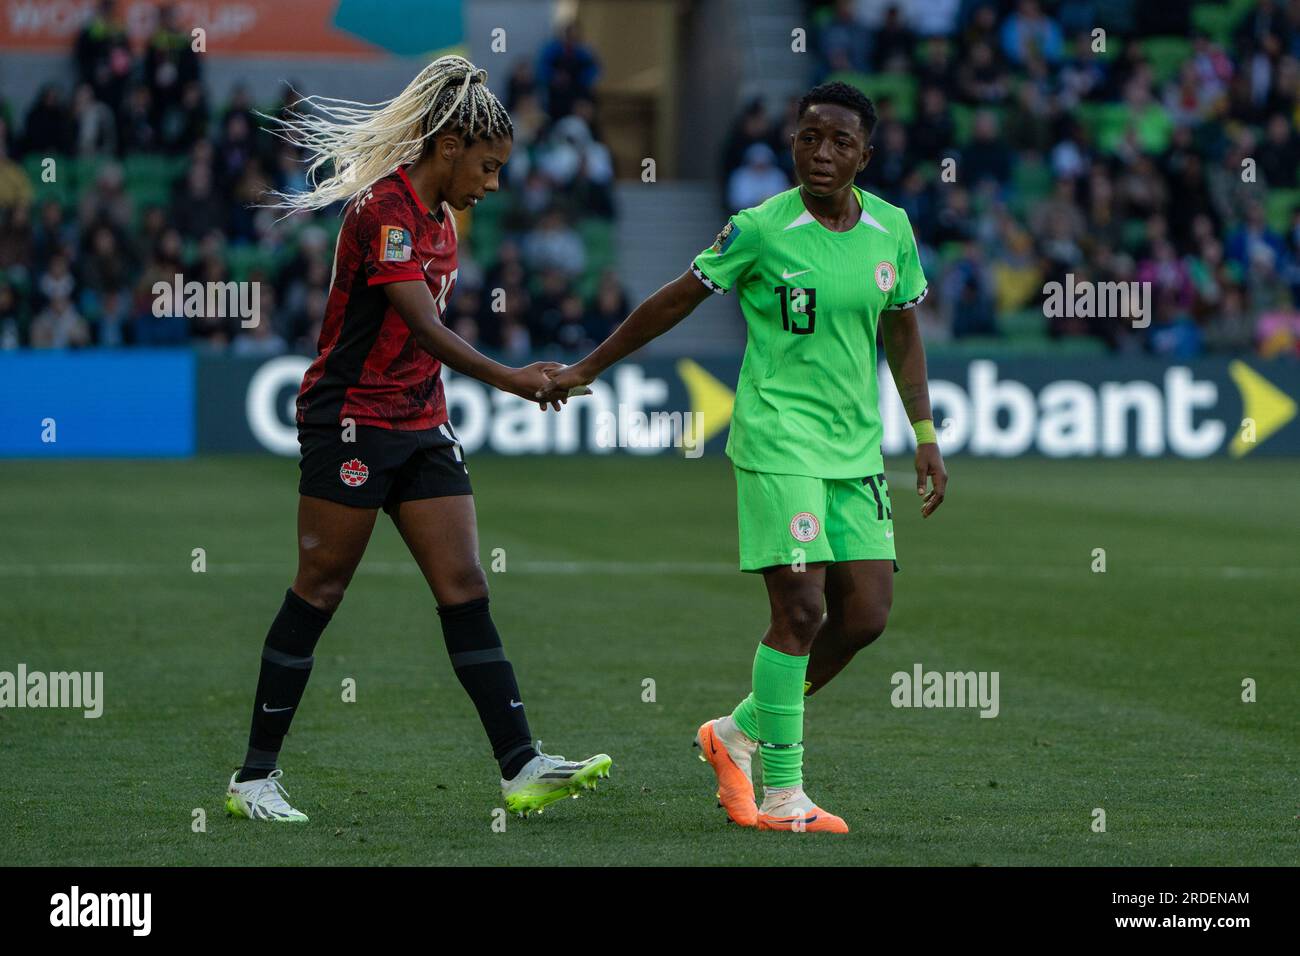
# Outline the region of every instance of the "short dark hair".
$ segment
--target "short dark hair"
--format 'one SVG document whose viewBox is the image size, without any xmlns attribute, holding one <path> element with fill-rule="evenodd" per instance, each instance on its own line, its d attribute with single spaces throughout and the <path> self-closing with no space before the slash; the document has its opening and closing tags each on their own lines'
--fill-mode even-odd
<svg viewBox="0 0 1300 956">
<path fill-rule="evenodd" d="M 800 120 L 812 105 L 827 104 L 841 106 L 855 112 L 859 115 L 866 137 L 870 138 L 877 123 L 877 114 L 873 101 L 858 89 L 844 82 L 835 81 L 818 85 L 807 92 L 799 101 L 797 115 Z"/>
</svg>

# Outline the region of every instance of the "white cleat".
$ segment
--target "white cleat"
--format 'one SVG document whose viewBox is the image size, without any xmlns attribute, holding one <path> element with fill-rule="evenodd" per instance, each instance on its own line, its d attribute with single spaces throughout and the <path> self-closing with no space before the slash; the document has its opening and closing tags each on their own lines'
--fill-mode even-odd
<svg viewBox="0 0 1300 956">
<path fill-rule="evenodd" d="M 607 754 L 598 754 L 581 761 L 568 761 L 563 757 L 540 753 L 529 761 L 511 781 L 501 780 L 502 792 L 508 812 L 526 816 L 533 811 L 541 813 L 544 807 L 567 796 L 578 797 L 583 790 L 595 790 L 597 779 L 610 776 L 612 760 Z"/>
<path fill-rule="evenodd" d="M 225 807 L 229 814 L 238 818 L 276 822 L 308 822 L 307 815 L 290 806 L 285 799 L 288 795 L 280 782 L 283 773 L 282 769 L 275 769 L 267 778 L 237 782 L 238 771 L 233 774 L 228 788 Z"/>
</svg>

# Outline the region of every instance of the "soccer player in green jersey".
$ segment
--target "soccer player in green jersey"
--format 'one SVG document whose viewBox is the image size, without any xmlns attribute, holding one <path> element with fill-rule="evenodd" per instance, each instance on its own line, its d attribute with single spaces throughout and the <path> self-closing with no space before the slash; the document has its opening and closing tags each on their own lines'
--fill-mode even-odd
<svg viewBox="0 0 1300 956">
<path fill-rule="evenodd" d="M 828 683 L 856 653 L 881 635 L 891 605 L 895 556 L 892 507 L 883 469 L 876 369 L 878 324 L 889 365 L 917 437 L 915 465 L 922 517 L 929 517 L 943 501 L 948 477 L 935 439 L 923 347 L 914 311 L 928 291 L 907 213 L 853 185 L 870 160 L 876 116 L 872 101 L 850 86 L 833 82 L 815 88 L 802 98 L 791 144 L 799 186 L 736 214 L 684 274 L 649 297 L 593 352 L 573 366 L 548 373 L 553 383 L 538 399 L 564 396 L 678 323 L 711 293 L 737 292 L 749 331 L 727 447 L 737 481 L 741 570 L 763 573 L 771 610 L 770 624 L 753 662 L 752 691 L 729 715 L 701 725 L 695 740 L 718 776 L 718 797 L 736 824 L 793 832 L 848 832 L 844 820 L 819 808 L 802 790 L 803 699 Z M 761 755 L 764 790 L 762 806 L 756 804 L 750 768 L 755 750 Z"/>
</svg>

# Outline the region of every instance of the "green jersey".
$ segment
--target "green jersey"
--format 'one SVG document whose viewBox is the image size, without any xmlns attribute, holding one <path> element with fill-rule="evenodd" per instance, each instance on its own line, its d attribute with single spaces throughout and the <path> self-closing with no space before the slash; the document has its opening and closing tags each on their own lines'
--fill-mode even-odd
<svg viewBox="0 0 1300 956">
<path fill-rule="evenodd" d="M 722 294 L 737 288 L 748 331 L 726 452 L 736 466 L 752 471 L 833 479 L 860 478 L 884 471 L 880 450 L 882 431 L 878 407 L 876 330 L 881 311 L 913 308 L 926 296 L 927 284 L 906 212 L 853 186 L 862 210 L 860 220 L 847 232 L 832 232 L 806 210 L 797 187 L 733 216 L 711 246 L 696 257 L 691 271 L 708 287 Z"/>
</svg>

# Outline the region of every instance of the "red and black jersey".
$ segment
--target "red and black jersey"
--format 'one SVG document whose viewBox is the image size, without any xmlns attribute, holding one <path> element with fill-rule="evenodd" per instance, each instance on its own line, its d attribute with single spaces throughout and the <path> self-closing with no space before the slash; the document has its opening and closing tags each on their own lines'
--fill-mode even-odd
<svg viewBox="0 0 1300 956">
<path fill-rule="evenodd" d="M 458 271 L 456 228 L 451 210 L 443 203 L 441 219 L 418 198 L 403 166 L 373 184 L 349 204 L 338 239 L 329 294 L 316 357 L 306 373 L 297 400 L 298 423 L 337 425 L 349 417 L 357 424 L 400 430 L 432 429 L 448 422 L 439 362 L 419 347 L 400 314 L 391 306 L 381 284 L 398 281 L 426 281 L 433 295 L 440 320 L 444 314 Z"/>
</svg>

